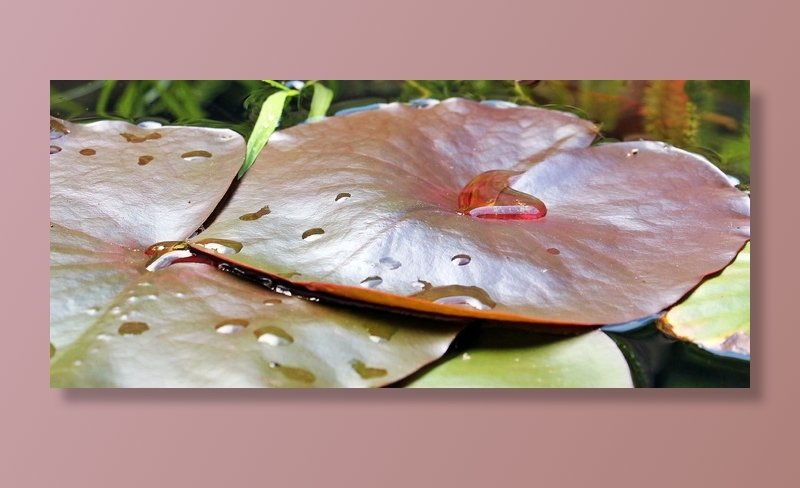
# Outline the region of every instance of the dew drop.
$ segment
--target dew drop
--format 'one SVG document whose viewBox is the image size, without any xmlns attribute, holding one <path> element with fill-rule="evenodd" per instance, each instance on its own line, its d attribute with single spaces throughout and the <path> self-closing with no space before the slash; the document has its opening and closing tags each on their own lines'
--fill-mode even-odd
<svg viewBox="0 0 800 488">
<path fill-rule="evenodd" d="M 471 359 L 471 355 L 469 353 L 465 352 L 462 355 L 462 360 L 467 360 Z"/>
<path fill-rule="evenodd" d="M 276 285 L 274 291 L 283 295 L 291 297 L 293 295 L 292 294 L 291 290 L 281 285 Z"/>
<path fill-rule="evenodd" d="M 154 132 L 144 136 L 139 136 L 129 133 L 120 133 L 120 136 L 124 137 L 127 142 L 136 143 L 140 143 L 144 142 L 148 140 L 154 140 L 159 139 L 162 137 L 160 133 Z"/>
<path fill-rule="evenodd" d="M 50 344 L 50 358 L 52 358 L 55 354 L 56 350 L 55 346 L 51 343 Z"/>
<path fill-rule="evenodd" d="M 383 281 L 380 276 L 371 276 L 366 278 L 362 281 L 360 283 L 361 286 L 367 288 L 374 288 L 380 285 Z"/>
<path fill-rule="evenodd" d="M 236 241 L 224 239 L 205 239 L 196 242 L 195 244 L 220 254 L 227 255 L 231 255 L 240 252 L 244 245 Z"/>
<path fill-rule="evenodd" d="M 547 211 L 544 203 L 534 196 L 509 188 L 512 182 L 521 172 L 502 170 L 495 170 L 482 173 L 470 180 L 460 193 L 458 199 L 459 213 L 478 218 L 508 220 L 532 220 L 544 217 Z"/>
<path fill-rule="evenodd" d="M 145 165 L 154 160 L 154 156 L 148 155 L 144 155 L 139 157 L 138 161 L 138 165 L 142 166 Z"/>
<path fill-rule="evenodd" d="M 110 314 L 113 315 L 118 315 L 121 313 L 121 309 L 119 306 L 115 306 L 110 310 Z"/>
<path fill-rule="evenodd" d="M 265 215 L 269 214 L 270 212 L 269 206 L 264 206 L 259 210 L 252 213 L 248 213 L 240 216 L 239 219 L 245 221 L 249 221 L 256 220 Z"/>
<path fill-rule="evenodd" d="M 272 326 L 264 326 L 254 331 L 254 334 L 259 342 L 265 343 L 271 346 L 282 346 L 290 344 L 294 342 L 294 340 L 292 336 L 280 327 Z"/>
<path fill-rule="evenodd" d="M 463 266 L 469 264 L 471 260 L 471 257 L 465 254 L 459 254 L 451 258 L 451 262 L 455 265 L 459 266 Z"/>
<path fill-rule="evenodd" d="M 55 154 L 61 151 L 62 150 L 61 147 L 53 145 L 50 145 L 50 155 Z"/>
<path fill-rule="evenodd" d="M 336 195 L 335 200 L 336 202 L 347 199 L 351 197 L 351 194 L 346 192 L 343 192 Z"/>
<path fill-rule="evenodd" d="M 384 257 L 379 260 L 381 266 L 388 270 L 393 270 L 399 268 L 401 265 L 401 263 L 397 261 L 390 257 Z"/>
<path fill-rule="evenodd" d="M 554 248 L 549 248 L 546 250 L 549 254 L 554 255 L 559 255 L 560 253 L 560 251 L 558 249 Z"/>
<path fill-rule="evenodd" d="M 267 306 L 274 306 L 281 303 L 283 302 L 279 299 L 266 299 L 262 302 Z"/>
<path fill-rule="evenodd" d="M 219 323 L 215 327 L 216 332 L 224 334 L 228 334 L 238 332 L 244 329 L 249 325 L 249 321 L 242 319 L 226 319 Z"/>
<path fill-rule="evenodd" d="M 100 309 L 99 307 L 91 307 L 87 309 L 86 312 L 89 315 L 96 315 L 99 313 Z"/>
<path fill-rule="evenodd" d="M 627 157 L 631 157 L 637 155 L 639 151 L 636 147 L 626 154 Z"/>
<path fill-rule="evenodd" d="M 153 120 L 145 120 L 137 123 L 137 126 L 148 129 L 159 128 L 163 126 L 163 123 Z"/>
<path fill-rule="evenodd" d="M 304 369 L 285 366 L 274 362 L 269 363 L 270 368 L 275 369 L 283 374 L 286 378 L 305 383 L 313 383 L 316 379 L 313 373 Z"/>
<path fill-rule="evenodd" d="M 91 156 L 96 154 L 96 150 L 95 150 L 91 148 L 85 148 L 81 150 L 78 152 L 82 155 L 87 156 Z"/>
<path fill-rule="evenodd" d="M 142 322 L 125 322 L 119 327 L 118 332 L 121 335 L 138 335 L 150 329 L 146 323 Z"/>
<path fill-rule="evenodd" d="M 363 379 L 368 379 L 382 377 L 386 375 L 387 371 L 386 369 L 369 367 L 363 362 L 355 359 L 350 361 L 351 366 L 359 375 Z"/>
<path fill-rule="evenodd" d="M 302 233 L 302 239 L 308 241 L 313 241 L 319 239 L 324 234 L 324 230 L 320 228 L 313 228 L 306 231 Z"/>
<path fill-rule="evenodd" d="M 190 151 L 183 154 L 180 156 L 185 160 L 191 162 L 202 161 L 213 156 L 210 152 L 203 150 L 197 150 L 193 151 Z"/>
</svg>

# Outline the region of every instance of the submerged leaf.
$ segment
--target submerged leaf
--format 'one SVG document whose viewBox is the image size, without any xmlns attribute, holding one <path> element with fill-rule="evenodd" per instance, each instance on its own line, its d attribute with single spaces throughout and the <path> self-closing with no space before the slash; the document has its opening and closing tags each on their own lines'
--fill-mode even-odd
<svg viewBox="0 0 800 488">
<path fill-rule="evenodd" d="M 658 325 L 660 329 L 669 335 L 681 340 L 692 342 L 712 352 L 719 354 L 732 354 L 749 358 L 750 354 L 750 243 L 748 242 L 731 265 L 724 269 L 720 275 L 705 281 L 682 302 L 668 311 Z"/>
<path fill-rule="evenodd" d="M 200 237 L 233 239 L 244 244 L 241 253 L 223 259 L 291 278 L 310 289 L 394 307 L 496 319 L 553 324 L 599 324 L 627 322 L 668 308 L 707 275 L 726 266 L 749 236 L 749 197 L 730 185 L 725 175 L 704 159 L 662 143 L 644 142 L 589 146 L 597 129 L 590 123 L 566 114 L 533 108 L 497 108 L 454 98 L 424 109 L 392 104 L 385 108 L 338 117 L 276 133 L 223 212 Z M 270 214 L 256 221 L 244 222 L 239 217 L 269 204 Z M 432 300 L 419 293 L 429 288 L 448 292 Z M 537 199 L 547 210 L 529 219 Z M 500 169 L 503 179 L 475 177 Z M 471 181 L 487 187 L 472 193 Z M 470 202 L 466 210 L 459 202 Z"/>
</svg>

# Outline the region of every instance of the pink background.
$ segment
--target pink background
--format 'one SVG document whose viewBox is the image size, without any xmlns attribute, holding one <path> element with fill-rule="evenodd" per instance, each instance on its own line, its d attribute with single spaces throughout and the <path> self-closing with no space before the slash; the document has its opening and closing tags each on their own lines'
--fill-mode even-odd
<svg viewBox="0 0 800 488">
<path fill-rule="evenodd" d="M 427 0 L 388 3 L 344 1 L 318 6 L 311 2 L 103 2 L 20 4 L 4 16 L 3 139 L 4 299 L 2 435 L 3 453 L 0 486 L 80 486 L 87 487 L 214 486 L 478 486 L 681 485 L 690 486 L 786 486 L 783 477 L 796 463 L 797 403 L 796 318 L 790 305 L 799 303 L 788 274 L 796 269 L 797 133 L 798 96 L 796 11 L 777 2 L 757 2 L 757 8 L 730 1 L 711 8 L 698 1 L 546 3 L 495 1 L 437 7 Z M 413 391 L 51 390 L 44 346 L 48 336 L 47 175 L 45 150 L 27 151 L 39 147 L 49 79 L 153 79 L 199 79 L 411 79 L 751 79 L 754 235 L 752 292 L 753 356 L 750 390 L 524 391 Z"/>
</svg>

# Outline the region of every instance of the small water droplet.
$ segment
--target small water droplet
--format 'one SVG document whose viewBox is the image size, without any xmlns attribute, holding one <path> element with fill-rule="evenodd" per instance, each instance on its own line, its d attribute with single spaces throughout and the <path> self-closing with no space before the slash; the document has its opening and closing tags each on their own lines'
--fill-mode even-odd
<svg viewBox="0 0 800 488">
<path fill-rule="evenodd" d="M 280 327 L 272 326 L 264 326 L 254 331 L 254 334 L 259 342 L 265 343 L 271 346 L 282 346 L 290 344 L 294 342 L 293 337 Z"/>
<path fill-rule="evenodd" d="M 626 154 L 626 157 L 631 157 L 637 155 L 639 151 L 636 147 Z"/>
<path fill-rule="evenodd" d="M 401 265 L 401 263 L 397 261 L 390 257 L 384 257 L 379 260 L 381 266 L 388 270 L 393 270 L 399 268 Z"/>
<path fill-rule="evenodd" d="M 110 310 L 110 314 L 113 315 L 118 315 L 121 313 L 121 309 L 119 306 L 115 306 Z"/>
<path fill-rule="evenodd" d="M 262 302 L 266 305 L 269 306 L 274 306 L 283 302 L 279 299 L 266 299 Z"/>
<path fill-rule="evenodd" d="M 226 319 L 215 326 L 216 332 L 224 334 L 229 334 L 241 331 L 249 325 L 249 321 L 242 319 Z"/>
<path fill-rule="evenodd" d="M 368 367 L 364 362 L 355 359 L 350 361 L 351 366 L 359 375 L 363 379 L 368 379 L 382 377 L 387 374 L 387 369 Z"/>
<path fill-rule="evenodd" d="M 411 296 L 413 297 L 432 301 L 435 303 L 447 305 L 465 306 L 479 310 L 489 310 L 494 308 L 497 304 L 491 298 L 486 291 L 478 287 L 473 286 L 453 285 L 431 287 Z"/>
<path fill-rule="evenodd" d="M 140 143 L 144 142 L 148 140 L 154 140 L 162 138 L 161 133 L 155 132 L 143 136 L 139 136 L 129 133 L 120 133 L 120 137 L 121 136 L 125 138 L 127 142 L 136 143 Z"/>
<path fill-rule="evenodd" d="M 86 312 L 89 315 L 96 315 L 100 312 L 100 308 L 98 307 L 91 307 L 87 309 Z"/>
<path fill-rule="evenodd" d="M 119 327 L 118 332 L 121 335 L 138 335 L 150 329 L 146 323 L 142 322 L 125 322 Z"/>
<path fill-rule="evenodd" d="M 269 367 L 277 370 L 283 374 L 286 378 L 305 383 L 313 383 L 316 379 L 313 373 L 304 369 L 285 366 L 275 362 L 270 362 Z"/>
<path fill-rule="evenodd" d="M 554 248 L 549 248 L 546 250 L 549 254 L 554 255 L 559 255 L 560 253 L 560 251 L 558 249 Z"/>
<path fill-rule="evenodd" d="M 145 165 L 154 160 L 154 156 L 148 155 L 144 155 L 139 157 L 138 161 L 138 165 L 142 166 Z"/>
<path fill-rule="evenodd" d="M 467 360 L 471 359 L 471 357 L 469 353 L 466 352 L 462 354 L 462 358 L 463 360 Z"/>
<path fill-rule="evenodd" d="M 83 361 L 77 360 L 75 361 L 74 361 L 73 365 L 77 367 L 77 366 L 81 366 L 82 362 Z"/>
<path fill-rule="evenodd" d="M 128 314 L 124 314 L 120 316 L 120 320 L 127 321 L 129 317 L 129 315 Z"/>
<path fill-rule="evenodd" d="M 180 292 L 178 292 L 174 295 L 178 298 L 182 298 L 185 297 L 185 294 Z"/>
<path fill-rule="evenodd" d="M 302 233 L 302 239 L 308 241 L 313 241 L 321 238 L 324 233 L 324 230 L 320 228 L 313 228 L 306 231 Z"/>
<path fill-rule="evenodd" d="M 55 346 L 51 343 L 50 344 L 50 358 L 52 358 L 55 354 L 56 350 Z"/>
<path fill-rule="evenodd" d="M 91 148 L 85 148 L 81 150 L 78 152 L 82 155 L 87 156 L 91 156 L 96 154 L 96 150 L 95 150 Z"/>
<path fill-rule="evenodd" d="M 471 257 L 465 254 L 459 254 L 457 255 L 452 257 L 451 260 L 452 263 L 458 266 L 463 266 L 469 264 L 471 260 Z"/>
<path fill-rule="evenodd" d="M 371 276 L 366 278 L 362 281 L 360 283 L 361 286 L 367 288 L 373 288 L 379 286 L 383 281 L 380 276 Z"/>
<path fill-rule="evenodd" d="M 482 173 L 470 180 L 460 193 L 458 199 L 459 213 L 478 218 L 508 220 L 532 220 L 544 217 L 547 211 L 544 203 L 534 196 L 511 188 L 512 181 L 522 172 L 502 170 L 495 170 Z"/>
<path fill-rule="evenodd" d="M 195 151 L 190 151 L 183 154 L 180 156 L 185 160 L 191 162 L 202 161 L 212 157 L 212 155 L 210 152 L 203 150 L 193 150 Z"/>
<path fill-rule="evenodd" d="M 290 297 L 292 296 L 292 292 L 287 288 L 281 285 L 276 285 L 275 289 L 274 291 Z"/>
<path fill-rule="evenodd" d="M 97 339 L 103 341 L 107 342 L 111 340 L 111 336 L 102 333 L 97 335 Z"/>
<path fill-rule="evenodd" d="M 134 303 L 138 301 L 140 299 L 136 296 L 129 296 L 126 301 L 130 303 Z"/>
<path fill-rule="evenodd" d="M 269 206 L 263 206 L 261 209 L 255 212 L 245 214 L 239 217 L 239 219 L 245 221 L 249 221 L 256 220 L 265 215 L 269 214 L 270 212 Z"/>
<path fill-rule="evenodd" d="M 50 155 L 55 154 L 61 151 L 62 150 L 61 147 L 53 145 L 50 145 Z"/>
<path fill-rule="evenodd" d="M 220 254 L 227 255 L 231 255 L 240 252 L 244 245 L 236 241 L 224 239 L 205 239 L 196 242 L 195 244 Z"/>
<path fill-rule="evenodd" d="M 347 199 L 351 197 L 351 194 L 347 192 L 343 192 L 336 195 L 335 200 L 336 202 Z"/>
</svg>

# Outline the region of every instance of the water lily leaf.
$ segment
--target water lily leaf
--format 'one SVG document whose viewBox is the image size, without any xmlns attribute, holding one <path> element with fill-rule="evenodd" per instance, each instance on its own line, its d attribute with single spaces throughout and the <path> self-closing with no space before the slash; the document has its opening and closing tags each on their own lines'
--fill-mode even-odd
<svg viewBox="0 0 800 488">
<path fill-rule="evenodd" d="M 450 387 L 469 388 L 476 387 L 575 388 L 598 387 L 633 387 L 633 382 L 627 362 L 613 340 L 599 330 L 571 337 L 537 334 L 521 329 L 499 328 L 484 328 L 480 332 L 474 344 L 459 355 L 434 367 L 413 379 L 407 386 L 417 388 L 435 388 Z"/>
<path fill-rule="evenodd" d="M 496 319 L 553 324 L 595 324 L 620 323 L 651 315 L 672 305 L 706 276 L 726 266 L 749 237 L 749 197 L 730 185 L 725 175 L 703 158 L 657 142 L 635 142 L 588 147 L 597 132 L 592 124 L 566 114 L 528 107 L 499 108 L 453 98 L 423 109 L 397 104 L 295 127 L 276 133 L 223 212 L 199 238 L 231 239 L 242 244 L 241 251 L 222 258 L 289 278 L 310 289 L 390 306 Z M 268 206 L 270 213 L 256 220 L 248 217 Z"/>
<path fill-rule="evenodd" d="M 244 140 L 229 131 L 177 127 L 146 129 L 120 122 L 102 122 L 82 126 L 51 118 L 50 307 L 51 387 L 210 386 L 378 386 L 394 382 L 441 356 L 462 326 L 452 322 L 431 327 L 416 320 L 378 312 L 352 312 L 277 294 L 241 280 L 205 264 L 180 262 L 195 259 L 180 241 L 197 228 L 208 217 L 233 179 L 244 153 Z M 237 250 L 236 243 L 223 239 L 198 241 L 218 253 Z"/>
<path fill-rule="evenodd" d="M 709 351 L 719 354 L 731 354 L 749 359 L 750 353 L 750 243 L 748 242 L 731 265 L 724 269 L 719 275 L 705 281 L 683 301 L 668 311 L 658 324 L 659 328 L 667 334 L 678 339 L 694 343 Z"/>
</svg>

